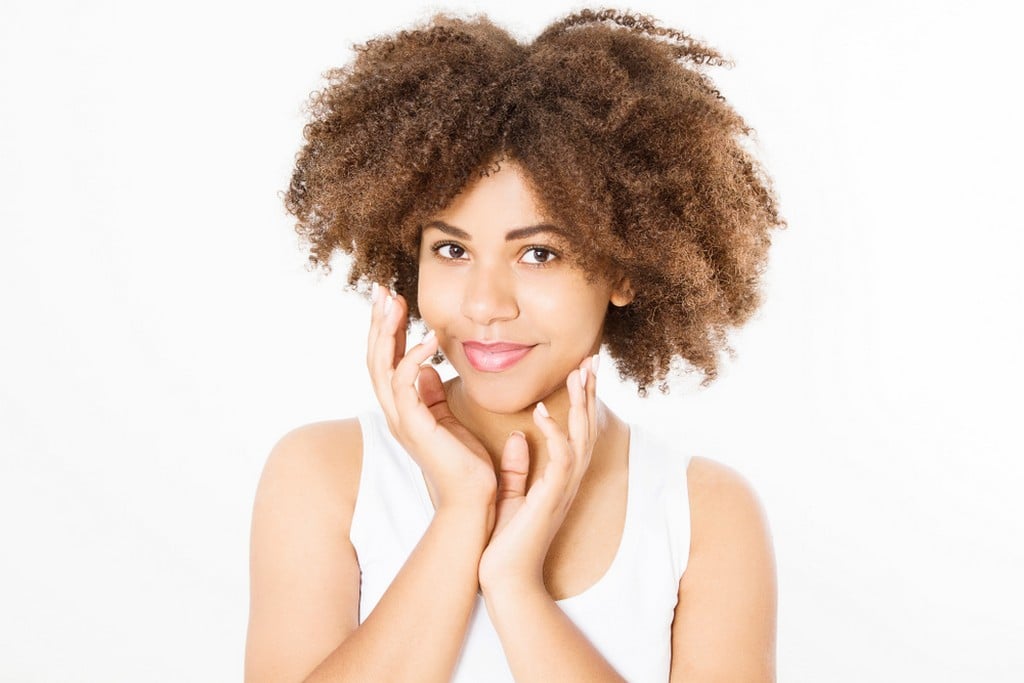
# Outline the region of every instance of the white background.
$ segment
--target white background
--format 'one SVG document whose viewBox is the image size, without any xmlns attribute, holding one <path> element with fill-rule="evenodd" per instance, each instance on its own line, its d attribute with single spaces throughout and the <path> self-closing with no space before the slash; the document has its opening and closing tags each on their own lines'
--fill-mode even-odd
<svg viewBox="0 0 1024 683">
<path fill-rule="evenodd" d="M 280 200 L 301 138 L 304 102 L 326 69 L 349 61 L 351 45 L 428 16 L 430 9 L 483 10 L 525 39 L 578 5 L 552 1 L 483 4 L 279 3 L 275 10 L 247 3 L 5 2 L 0 12 L 0 627 L 2 681 L 228 681 L 241 679 L 248 596 L 247 549 L 252 498 L 265 456 L 281 434 L 305 422 L 354 415 L 372 397 L 362 363 L 367 303 L 344 290 L 343 264 L 328 278 L 310 272 Z M 988 4 L 885 2 L 662 2 L 631 4 L 718 47 L 737 62 L 733 71 L 716 70 L 721 90 L 758 131 L 760 154 L 774 176 L 789 229 L 776 233 L 763 310 L 733 341 L 738 355 L 709 390 L 683 383 L 672 395 L 639 400 L 606 359 L 599 384 L 607 402 L 625 417 L 673 434 L 684 449 L 733 465 L 758 489 L 771 520 L 780 571 L 779 681 L 1012 681 L 1024 673 L 1022 440 L 1015 424 L 1021 409 L 1021 174 L 1018 25 Z"/>
</svg>

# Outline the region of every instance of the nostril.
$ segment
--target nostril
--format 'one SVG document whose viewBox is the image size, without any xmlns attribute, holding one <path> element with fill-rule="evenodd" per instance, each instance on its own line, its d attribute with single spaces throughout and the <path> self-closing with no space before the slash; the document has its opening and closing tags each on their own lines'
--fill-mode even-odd
<svg viewBox="0 0 1024 683">
<path fill-rule="evenodd" d="M 479 325 L 486 325 L 496 320 L 514 319 L 518 314 L 518 308 L 515 291 L 508 283 L 496 278 L 477 278 L 469 284 L 464 293 L 462 304 L 462 314 Z"/>
</svg>

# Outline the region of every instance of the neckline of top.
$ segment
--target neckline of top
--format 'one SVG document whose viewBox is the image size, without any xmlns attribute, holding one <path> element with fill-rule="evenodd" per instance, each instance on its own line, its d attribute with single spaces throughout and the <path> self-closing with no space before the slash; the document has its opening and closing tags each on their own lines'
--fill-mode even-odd
<svg viewBox="0 0 1024 683">
<path fill-rule="evenodd" d="M 580 592 L 554 601 L 561 606 L 580 601 L 603 588 L 619 570 L 627 553 L 626 549 L 631 539 L 632 520 L 635 514 L 634 509 L 637 502 L 636 482 L 639 478 L 634 470 L 635 462 L 633 456 L 637 439 L 636 425 L 627 422 L 627 493 L 624 520 L 617 548 L 611 562 L 600 577 L 592 584 Z M 435 511 L 423 472 L 416 462 L 398 445 L 402 452 L 419 499 L 427 524 L 432 520 Z M 394 440 L 385 422 L 383 427 L 387 434 Z"/>
</svg>

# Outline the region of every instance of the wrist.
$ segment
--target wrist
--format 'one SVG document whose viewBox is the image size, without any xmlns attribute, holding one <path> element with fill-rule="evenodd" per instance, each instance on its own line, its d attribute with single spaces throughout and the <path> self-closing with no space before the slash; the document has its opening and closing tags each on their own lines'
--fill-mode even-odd
<svg viewBox="0 0 1024 683">
<path fill-rule="evenodd" d="M 468 514 L 485 513 L 495 505 L 496 497 L 496 486 L 480 486 L 468 490 L 448 491 L 438 491 L 436 505 L 437 510 L 443 509 L 462 510 Z"/>
<path fill-rule="evenodd" d="M 492 472 L 490 476 L 474 478 L 461 476 L 455 485 L 444 486 L 440 484 L 435 485 L 431 478 L 426 477 L 427 485 L 432 500 L 437 510 L 446 509 L 463 510 L 470 514 L 474 514 L 479 510 L 486 511 L 494 506 L 497 494 L 497 481 Z"/>
<path fill-rule="evenodd" d="M 481 551 L 489 539 L 493 523 L 493 504 L 488 505 L 461 501 L 457 502 L 440 502 L 435 512 L 430 526 L 444 527 L 451 533 L 457 534 L 468 540 L 478 541 Z"/>
<path fill-rule="evenodd" d="M 512 627 L 516 624 L 535 624 L 539 615 L 548 611 L 555 603 L 542 584 L 519 582 L 505 582 L 497 584 L 480 585 L 485 607 L 492 622 L 499 631 Z"/>
<path fill-rule="evenodd" d="M 535 577 L 513 577 L 491 578 L 481 577 L 481 592 L 486 602 L 499 607 L 504 604 L 525 604 L 526 602 L 540 599 L 548 601 L 553 601 L 543 583 L 542 578 L 539 574 Z"/>
</svg>

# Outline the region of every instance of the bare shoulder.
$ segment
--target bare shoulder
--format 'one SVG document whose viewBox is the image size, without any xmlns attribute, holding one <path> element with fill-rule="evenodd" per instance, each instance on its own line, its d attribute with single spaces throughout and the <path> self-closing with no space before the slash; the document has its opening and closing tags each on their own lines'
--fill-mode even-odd
<svg viewBox="0 0 1024 683">
<path fill-rule="evenodd" d="M 257 503 L 261 495 L 272 495 L 282 487 L 295 487 L 306 496 L 321 496 L 320 503 L 329 507 L 350 508 L 356 498 L 362 457 L 362 435 L 358 418 L 351 418 L 310 423 L 293 429 L 282 436 L 272 448 L 265 464 L 257 494 Z"/>
<path fill-rule="evenodd" d="M 777 594 L 774 553 L 767 518 L 762 504 L 748 481 L 732 468 L 706 458 L 691 458 L 687 473 L 691 518 L 691 541 L 689 562 L 679 585 L 679 597 L 673 627 L 672 681 L 774 681 Z"/>
<path fill-rule="evenodd" d="M 762 504 L 750 483 L 734 469 L 716 461 L 702 457 L 693 457 L 687 469 L 687 481 L 692 523 L 691 557 L 694 551 L 703 552 L 707 546 L 716 547 L 724 542 L 733 543 L 742 539 L 757 544 L 770 542 L 767 519 Z"/>
<path fill-rule="evenodd" d="M 313 423 L 293 429 L 278 440 L 269 453 L 254 497 L 250 549 L 250 606 L 245 665 L 245 681 L 301 680 L 358 626 L 359 567 L 348 533 L 358 488 L 362 455 L 362 434 L 357 418 Z"/>
</svg>

